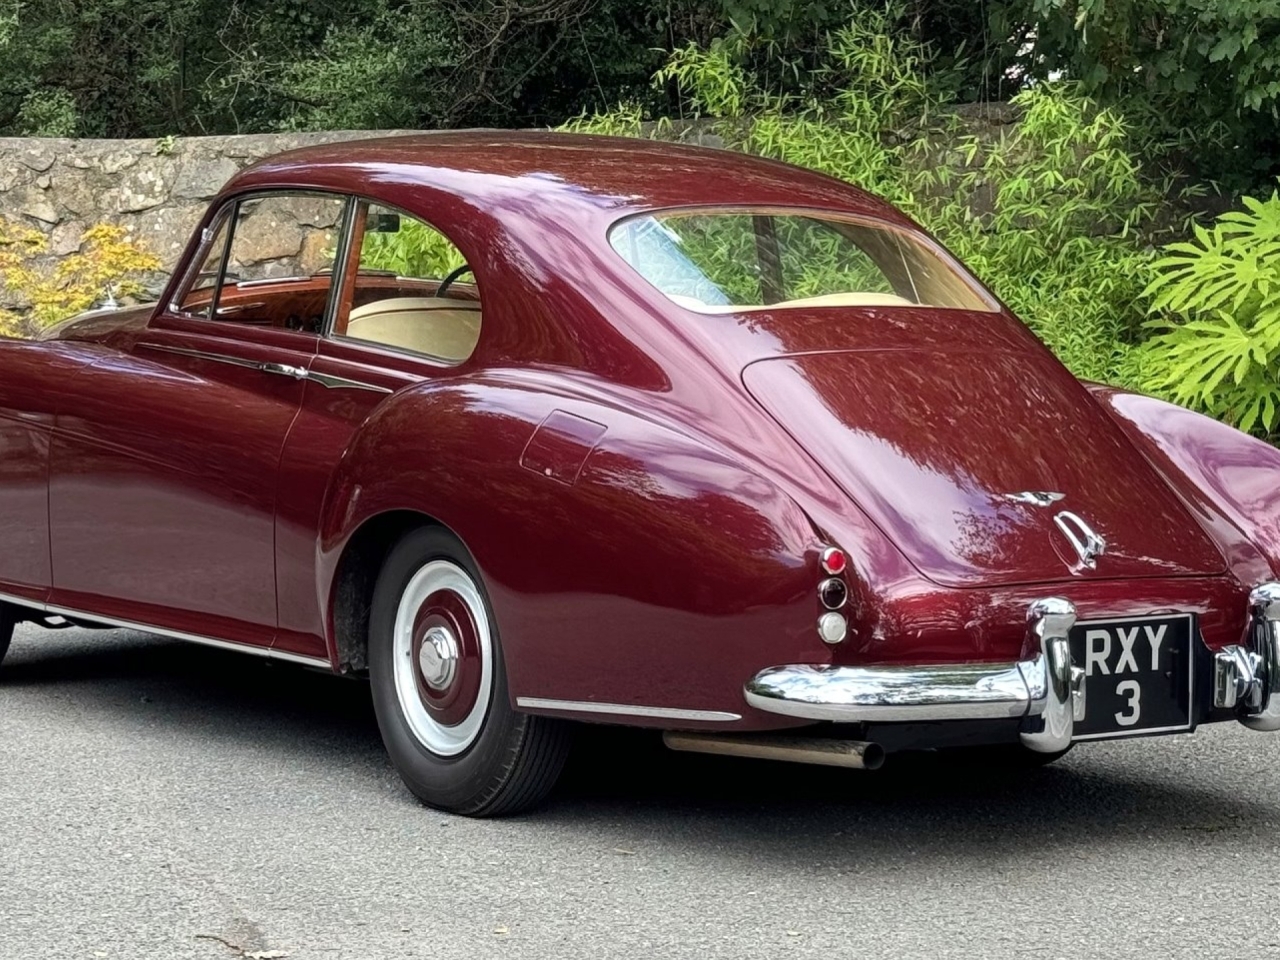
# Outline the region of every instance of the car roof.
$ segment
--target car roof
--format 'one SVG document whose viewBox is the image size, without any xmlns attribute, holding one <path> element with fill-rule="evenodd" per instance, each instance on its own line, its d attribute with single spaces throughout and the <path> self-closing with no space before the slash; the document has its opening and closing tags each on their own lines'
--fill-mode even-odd
<svg viewBox="0 0 1280 960">
<path fill-rule="evenodd" d="M 270 187 L 315 185 L 378 197 L 392 184 L 441 190 L 465 200 L 469 206 L 494 212 L 511 206 L 514 193 L 533 206 L 549 202 L 564 215 L 573 210 L 609 214 L 610 219 L 639 211 L 688 206 L 798 207 L 861 215 L 902 223 L 907 219 L 885 202 L 860 189 L 826 175 L 768 159 L 716 148 L 641 139 L 551 132 L 478 130 L 441 132 L 348 141 L 305 147 L 268 157 L 231 178 L 223 194 Z"/>
</svg>

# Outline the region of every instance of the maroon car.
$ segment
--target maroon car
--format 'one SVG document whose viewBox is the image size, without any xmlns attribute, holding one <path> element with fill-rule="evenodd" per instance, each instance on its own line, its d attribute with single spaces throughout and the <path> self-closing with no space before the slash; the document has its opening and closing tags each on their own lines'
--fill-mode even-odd
<svg viewBox="0 0 1280 960">
<path fill-rule="evenodd" d="M 386 748 L 411 791 L 433 806 L 475 815 L 512 812 L 543 797 L 561 770 L 574 720 L 657 727 L 675 748 L 872 768 L 893 750 L 954 747 L 1006 764 L 1052 761 L 1081 740 L 1192 731 L 1198 724 L 1233 719 L 1259 731 L 1280 728 L 1280 452 L 1216 422 L 1152 399 L 1077 381 L 981 284 L 908 218 L 863 191 L 813 172 L 727 152 L 609 138 L 472 132 L 365 141 L 284 153 L 236 175 L 210 207 L 159 305 L 85 314 L 34 342 L 0 339 L 0 653 L 18 621 L 122 626 L 368 678 Z"/>
</svg>

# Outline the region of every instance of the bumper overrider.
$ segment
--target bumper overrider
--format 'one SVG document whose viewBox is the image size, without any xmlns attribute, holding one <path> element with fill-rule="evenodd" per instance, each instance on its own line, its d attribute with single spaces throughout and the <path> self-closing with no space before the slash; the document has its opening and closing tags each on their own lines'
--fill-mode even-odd
<svg viewBox="0 0 1280 960">
<path fill-rule="evenodd" d="M 1084 670 L 1072 662 L 1069 633 L 1076 620 L 1075 606 L 1065 599 L 1054 597 L 1034 601 L 1028 609 L 1028 647 L 1039 652 L 1029 659 L 1007 664 L 894 665 L 888 666 L 789 665 L 766 668 L 745 684 L 746 702 L 759 710 L 791 717 L 842 723 L 920 722 L 1040 718 L 1042 722 L 1024 723 L 1020 738 L 1026 747 L 1045 754 L 1065 750 L 1072 742 L 1075 723 L 1084 719 L 1086 708 Z M 1225 646 L 1213 655 L 1213 707 L 1234 711 L 1239 722 L 1254 730 L 1280 731 L 1280 582 L 1267 582 L 1254 588 L 1249 596 L 1250 620 L 1244 643 Z"/>
</svg>

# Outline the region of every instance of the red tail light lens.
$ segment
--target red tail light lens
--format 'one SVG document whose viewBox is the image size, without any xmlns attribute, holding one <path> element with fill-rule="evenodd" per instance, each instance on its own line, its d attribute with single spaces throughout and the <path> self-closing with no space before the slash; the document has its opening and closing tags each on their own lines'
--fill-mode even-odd
<svg viewBox="0 0 1280 960">
<path fill-rule="evenodd" d="M 840 574 L 847 568 L 847 559 L 845 554 L 841 549 L 834 547 L 826 547 L 823 551 L 821 557 L 821 564 L 823 569 L 827 574 L 835 576 Z"/>
</svg>

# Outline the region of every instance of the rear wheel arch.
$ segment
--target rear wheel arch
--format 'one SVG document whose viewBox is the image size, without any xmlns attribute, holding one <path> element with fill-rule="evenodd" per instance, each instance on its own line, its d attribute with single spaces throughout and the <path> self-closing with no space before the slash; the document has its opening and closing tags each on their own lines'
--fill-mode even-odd
<svg viewBox="0 0 1280 960">
<path fill-rule="evenodd" d="M 570 727 L 562 721 L 515 712 L 511 704 L 499 629 L 478 565 L 465 543 L 443 525 L 418 526 L 399 539 L 388 554 L 377 577 L 370 611 L 368 661 L 374 708 L 385 745 L 404 782 L 420 800 L 435 807 L 475 816 L 514 814 L 540 801 L 554 786 L 569 750 Z"/>
<path fill-rule="evenodd" d="M 378 576 L 387 558 L 398 543 L 415 530 L 435 526 L 449 529 L 433 517 L 423 512 L 405 509 L 384 512 L 365 519 L 346 540 L 336 565 L 331 591 L 331 629 L 339 672 L 364 672 L 368 666 L 368 639 L 373 596 Z"/>
</svg>

